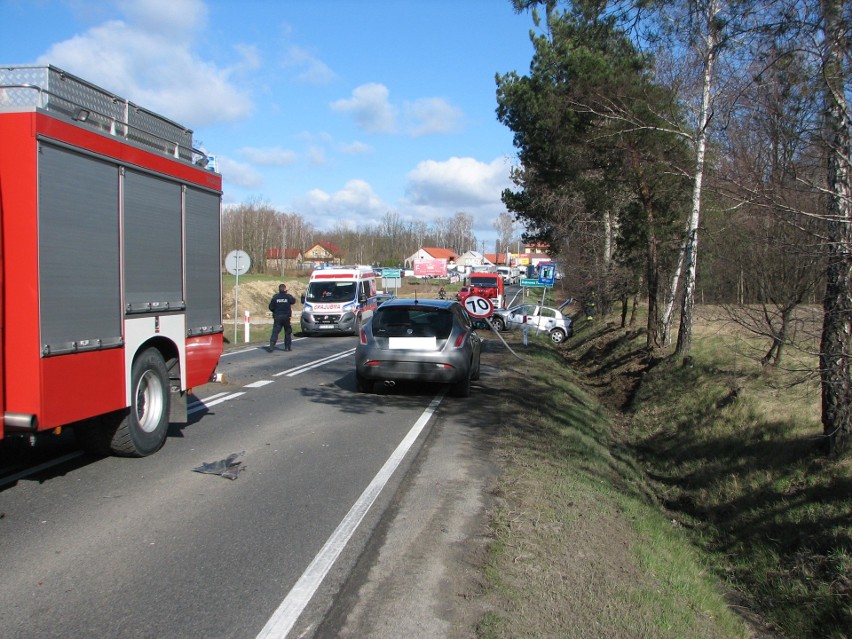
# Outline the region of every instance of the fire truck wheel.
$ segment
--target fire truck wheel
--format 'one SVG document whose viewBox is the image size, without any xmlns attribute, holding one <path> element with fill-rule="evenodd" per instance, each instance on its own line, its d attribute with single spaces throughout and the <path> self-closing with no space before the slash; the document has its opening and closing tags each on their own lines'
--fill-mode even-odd
<svg viewBox="0 0 852 639">
<path fill-rule="evenodd" d="M 132 388 L 131 407 L 127 410 L 120 413 L 115 425 L 115 431 L 111 439 L 111 449 L 113 453 L 121 456 L 142 457 L 152 454 L 161 448 L 165 440 L 169 424 L 169 377 L 164 361 L 158 350 L 151 348 L 138 355 L 133 364 L 131 379 Z"/>
</svg>

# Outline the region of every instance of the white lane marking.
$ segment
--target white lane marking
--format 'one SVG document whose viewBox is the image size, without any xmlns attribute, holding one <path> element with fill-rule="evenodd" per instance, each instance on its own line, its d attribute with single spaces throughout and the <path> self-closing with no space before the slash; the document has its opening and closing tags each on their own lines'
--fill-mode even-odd
<svg viewBox="0 0 852 639">
<path fill-rule="evenodd" d="M 243 386 L 246 388 L 259 388 L 264 386 L 275 382 L 272 380 L 260 380 Z"/>
<path fill-rule="evenodd" d="M 267 347 L 265 346 L 248 346 L 241 349 L 222 353 L 220 359 L 234 355 L 264 349 Z M 300 341 L 308 338 L 302 337 L 300 338 L 293 338 L 293 343 Z"/>
<path fill-rule="evenodd" d="M 60 457 L 8 476 L 0 478 L 0 486 L 18 481 L 29 476 L 50 468 L 83 456 L 85 451 L 76 451 Z"/>
<path fill-rule="evenodd" d="M 210 396 L 203 399 L 197 399 L 192 401 L 188 403 L 188 408 L 192 408 L 202 403 L 202 401 L 208 401 L 224 396 L 228 394 L 227 392 L 221 392 Z"/>
<path fill-rule="evenodd" d="M 296 375 L 343 358 L 354 353 L 355 349 L 354 348 L 346 351 L 304 364 L 273 374 L 273 377 L 277 377 L 282 375 L 286 375 L 291 377 Z"/>
<path fill-rule="evenodd" d="M 294 376 L 322 366 L 328 363 L 342 359 L 346 358 L 354 353 L 354 348 L 352 351 L 346 352 L 338 355 L 325 361 L 314 364 L 310 364 L 305 366 L 298 370 L 291 372 L 287 373 L 288 378 Z"/>
<path fill-rule="evenodd" d="M 209 397 L 190 402 L 187 407 L 187 414 L 190 415 L 215 405 L 238 397 L 245 394 L 245 392 L 241 392 L 229 394 L 221 392 Z M 283 371 L 273 374 L 273 378 L 286 374 L 291 377 L 295 375 L 343 358 L 348 356 L 354 353 L 355 348 Z M 269 384 L 274 383 L 274 380 L 261 380 L 245 385 L 244 388 L 259 388 Z"/>
<path fill-rule="evenodd" d="M 446 391 L 441 391 L 432 401 L 371 482 L 326 542 L 258 635 L 256 639 L 284 639 L 290 631 L 346 545 L 363 518 L 442 401 Z"/>
<path fill-rule="evenodd" d="M 212 401 L 202 400 L 198 405 L 194 405 L 193 408 L 187 410 L 187 414 L 193 414 L 210 407 L 241 396 L 247 393 L 244 392 L 236 392 L 238 393 L 233 393 Z"/>
</svg>

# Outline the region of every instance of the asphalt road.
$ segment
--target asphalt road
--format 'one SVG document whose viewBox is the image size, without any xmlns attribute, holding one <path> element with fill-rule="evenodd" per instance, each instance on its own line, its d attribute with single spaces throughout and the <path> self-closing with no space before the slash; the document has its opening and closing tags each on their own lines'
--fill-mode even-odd
<svg viewBox="0 0 852 639">
<path fill-rule="evenodd" d="M 199 388 L 189 425 L 173 426 L 164 449 L 144 459 L 96 458 L 81 454 L 68 434 L 27 449 L 8 441 L 0 444 L 0 635 L 4 638 L 121 637 L 125 638 L 310 636 L 327 621 L 327 612 L 340 606 L 335 600 L 345 583 L 353 587 L 353 572 L 423 445 L 448 416 L 457 424 L 465 421 L 466 402 L 444 397 L 442 386 L 404 387 L 376 395 L 356 394 L 353 367 L 354 337 L 297 339 L 291 353 L 253 348 L 228 352 L 219 365 L 226 381 Z M 243 469 L 234 481 L 192 469 L 242 451 Z"/>
</svg>

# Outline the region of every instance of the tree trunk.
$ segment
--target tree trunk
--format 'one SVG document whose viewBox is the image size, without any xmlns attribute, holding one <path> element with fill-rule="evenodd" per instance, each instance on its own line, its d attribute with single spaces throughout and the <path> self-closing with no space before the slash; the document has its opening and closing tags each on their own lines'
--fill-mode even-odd
<svg viewBox="0 0 852 639">
<path fill-rule="evenodd" d="M 680 247 L 678 255 L 678 260 L 671 279 L 670 288 L 667 294 L 666 302 L 661 322 L 662 341 L 664 346 L 670 345 L 671 341 L 671 328 L 673 315 L 674 303 L 676 299 L 684 264 L 687 245 L 687 240 L 689 233 L 689 225 L 688 224 L 684 232 L 684 239 Z"/>
<path fill-rule="evenodd" d="M 681 318 L 675 355 L 681 356 L 689 352 L 691 346 L 698 250 L 698 231 L 700 220 L 700 214 L 704 165 L 711 110 L 711 92 L 715 63 L 717 58 L 720 33 L 717 18 L 720 8 L 717 0 L 710 0 L 705 8 L 706 32 L 704 37 L 705 51 L 701 109 L 698 126 L 696 145 L 696 163 L 691 212 L 686 239 L 684 284 L 681 303 Z"/>
<path fill-rule="evenodd" d="M 827 166 L 827 185 L 829 193 L 827 241 L 828 261 L 826 275 L 827 285 L 823 304 L 824 318 L 820 352 L 823 431 L 828 443 L 828 454 L 840 455 L 849 449 L 852 436 L 850 429 L 850 393 L 852 386 L 850 375 L 850 335 L 852 331 L 852 236 L 852 208 L 849 159 L 850 139 L 850 127 L 846 97 L 844 91 L 843 62 L 846 46 L 842 0 L 822 0 L 821 5 L 825 31 L 824 76 L 826 105 L 826 129 L 829 151 Z"/>
<path fill-rule="evenodd" d="M 639 297 L 642 286 L 642 277 L 640 276 L 638 280 L 636 291 L 633 296 L 633 300 L 630 317 L 628 324 L 631 327 L 635 326 L 637 315 L 638 308 L 639 304 Z"/>
<path fill-rule="evenodd" d="M 646 217 L 647 233 L 646 262 L 646 272 L 648 292 L 648 312 L 646 346 L 649 351 L 659 347 L 659 314 L 658 307 L 659 285 L 659 266 L 658 243 L 656 235 L 656 218 L 652 199 L 651 190 L 644 178 L 644 172 L 638 150 L 634 144 L 630 151 L 630 158 L 635 174 L 644 212 Z"/>
<path fill-rule="evenodd" d="M 781 366 L 785 346 L 791 320 L 795 307 L 785 307 L 782 313 L 782 325 L 781 325 L 778 337 L 778 344 L 775 355 L 773 364 L 776 368 Z"/>
</svg>

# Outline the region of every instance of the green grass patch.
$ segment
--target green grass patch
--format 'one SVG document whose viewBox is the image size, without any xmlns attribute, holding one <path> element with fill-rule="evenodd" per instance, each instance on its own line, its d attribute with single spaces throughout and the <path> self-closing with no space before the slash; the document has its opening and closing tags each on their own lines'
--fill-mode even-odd
<svg viewBox="0 0 852 639">
<path fill-rule="evenodd" d="M 818 379 L 803 373 L 817 365 L 799 351 L 790 369 L 763 369 L 748 352 L 760 352 L 760 347 L 742 348 L 743 335 L 732 335 L 725 327 L 705 323 L 697 328 L 690 368 L 667 359 L 647 372 L 633 399 L 627 439 L 631 450 L 648 476 L 659 500 L 672 518 L 689 531 L 707 566 L 739 592 L 743 605 L 761 615 L 770 625 L 790 637 L 848 638 L 852 622 L 852 462 L 849 458 L 832 460 L 822 456 Z"/>
<path fill-rule="evenodd" d="M 499 447 L 503 468 L 495 493 L 498 505 L 492 515 L 492 541 L 485 573 L 488 583 L 488 609 L 478 630 L 480 637 L 491 639 L 511 637 L 746 637 L 745 625 L 728 608 L 719 582 L 692 547 L 687 532 L 663 516 L 636 462 L 611 440 L 613 425 L 607 411 L 579 385 L 579 380 L 567 368 L 561 349 L 537 340 L 522 350 L 526 361 L 506 360 L 507 374 L 525 379 L 524 392 L 507 397 L 494 413 L 501 416 Z"/>
</svg>

